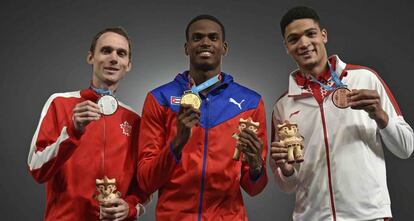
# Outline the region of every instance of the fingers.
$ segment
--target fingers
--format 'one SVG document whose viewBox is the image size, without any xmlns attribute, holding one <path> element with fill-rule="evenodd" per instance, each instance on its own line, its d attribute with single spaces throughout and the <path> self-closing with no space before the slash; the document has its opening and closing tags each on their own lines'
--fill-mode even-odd
<svg viewBox="0 0 414 221">
<path fill-rule="evenodd" d="M 128 204 L 124 201 L 121 199 L 114 199 L 114 200 L 107 202 L 102 203 L 100 209 L 101 216 L 102 220 L 121 220 L 125 218 L 128 214 L 129 210 Z"/>
<path fill-rule="evenodd" d="M 350 102 L 349 104 L 352 109 L 362 110 L 366 111 L 369 115 L 369 117 L 377 121 L 378 121 L 380 127 L 382 128 L 386 124 L 388 117 L 385 113 L 381 106 L 381 102 L 380 97 L 377 91 L 373 90 L 362 89 L 360 90 L 353 90 L 350 94 Z"/>
<path fill-rule="evenodd" d="M 245 153 L 252 153 L 256 155 L 260 154 L 262 149 L 263 143 L 259 137 L 253 132 L 247 129 L 243 129 L 239 135 L 239 140 L 238 140 L 240 144 L 239 146 L 241 146 L 240 150 Z"/>
<path fill-rule="evenodd" d="M 79 103 L 74 107 L 73 112 L 72 118 L 74 125 L 77 130 L 83 131 L 85 126 L 90 123 L 90 122 L 95 120 L 99 120 L 99 119 L 101 115 L 99 107 L 97 104 L 91 101 L 88 100 L 83 102 Z"/>
<path fill-rule="evenodd" d="M 180 107 L 178 118 L 179 123 L 180 123 L 186 126 L 184 127 L 191 128 L 197 124 L 200 120 L 200 110 L 194 108 L 190 105 L 182 104 Z"/>
<path fill-rule="evenodd" d="M 380 97 L 377 91 L 375 90 L 359 89 L 361 90 L 353 89 L 349 95 L 350 99 L 350 101 L 349 105 L 354 109 L 363 109 L 368 106 L 374 105 L 374 106 L 378 105 L 379 107 L 380 103 Z"/>
<path fill-rule="evenodd" d="M 272 142 L 270 150 L 270 155 L 272 159 L 276 162 L 276 164 L 280 166 L 285 164 L 287 161 L 288 151 L 286 147 L 280 142 Z"/>
</svg>

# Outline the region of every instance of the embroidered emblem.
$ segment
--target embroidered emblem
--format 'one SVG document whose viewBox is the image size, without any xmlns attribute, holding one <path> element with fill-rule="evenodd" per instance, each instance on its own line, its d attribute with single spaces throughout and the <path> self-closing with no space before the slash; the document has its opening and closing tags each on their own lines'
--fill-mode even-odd
<svg viewBox="0 0 414 221">
<path fill-rule="evenodd" d="M 229 102 L 234 104 L 239 107 L 240 110 L 242 110 L 241 104 L 245 101 L 244 99 L 238 103 L 237 101 L 232 98 L 229 98 Z"/>
<path fill-rule="evenodd" d="M 180 105 L 181 97 L 171 96 L 170 99 L 170 103 L 173 105 Z"/>
<path fill-rule="evenodd" d="M 122 133 L 127 136 L 130 136 L 132 130 L 132 126 L 126 121 L 125 122 L 120 124 L 120 128 L 122 129 Z"/>
</svg>

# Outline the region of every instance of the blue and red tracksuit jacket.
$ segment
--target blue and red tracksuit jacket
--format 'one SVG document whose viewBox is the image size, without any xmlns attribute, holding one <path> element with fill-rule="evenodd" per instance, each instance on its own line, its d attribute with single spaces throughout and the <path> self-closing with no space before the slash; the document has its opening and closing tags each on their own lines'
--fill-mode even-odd
<svg viewBox="0 0 414 221">
<path fill-rule="evenodd" d="M 261 192 L 267 184 L 266 165 L 267 144 L 265 110 L 262 98 L 258 93 L 234 82 L 230 75 L 221 72 L 221 83 L 213 88 L 206 96 L 202 96 L 201 115 L 200 124 L 192 129 L 191 137 L 185 146 L 179 159 L 173 154 L 171 143 L 176 135 L 176 119 L 179 108 L 180 98 L 185 91 L 190 89 L 188 71 L 177 75 L 173 81 L 157 88 L 148 93 L 143 108 L 139 144 L 139 150 L 138 181 L 141 188 L 149 194 L 158 190 L 158 199 L 156 211 L 157 220 L 167 221 L 172 220 L 216 220 L 247 220 L 240 185 L 249 195 L 253 196 Z M 249 117 L 260 124 L 258 135 L 263 143 L 262 157 L 263 161 L 262 174 L 254 181 L 249 174 L 249 165 L 245 162 L 232 160 L 236 144 L 232 134 L 238 132 L 239 119 Z"/>
</svg>

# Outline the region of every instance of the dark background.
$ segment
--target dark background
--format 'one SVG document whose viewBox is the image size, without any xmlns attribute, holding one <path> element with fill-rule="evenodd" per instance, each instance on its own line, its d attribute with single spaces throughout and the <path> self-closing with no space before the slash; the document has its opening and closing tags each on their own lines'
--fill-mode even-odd
<svg viewBox="0 0 414 221">
<path fill-rule="evenodd" d="M 412 79 L 414 44 L 414 22 L 413 3 L 409 1 L 271 1 L 160 1 L 156 0 L 94 1 L 18 1 L 3 0 L 0 7 L 1 43 L 1 115 L 1 152 L 0 157 L 2 201 L 0 207 L 2 220 L 42 220 L 45 204 L 45 187 L 35 182 L 28 173 L 27 157 L 31 140 L 39 119 L 41 110 L 46 100 L 52 93 L 78 90 L 90 86 L 91 68 L 85 61 L 88 48 L 94 34 L 108 26 L 123 26 L 129 33 L 133 42 L 133 68 L 121 85 L 117 96 L 140 113 L 145 96 L 148 91 L 172 79 L 175 75 L 188 67 L 188 58 L 184 56 L 185 26 L 192 17 L 202 13 L 210 13 L 221 19 L 225 26 L 230 50 L 223 62 L 223 70 L 233 75 L 238 82 L 256 90 L 263 95 L 267 111 L 268 123 L 274 102 L 287 88 L 288 74 L 296 65 L 285 52 L 280 34 L 279 19 L 291 7 L 299 4 L 313 7 L 319 12 L 323 26 L 327 28 L 329 41 L 327 46 L 329 54 L 338 54 L 345 62 L 369 66 L 378 71 L 393 92 L 408 124 L 414 125 L 414 105 Z M 414 220 L 412 209 L 414 194 L 413 159 L 400 160 L 385 149 L 387 165 L 387 177 L 395 220 Z M 255 198 L 244 196 L 249 220 L 290 220 L 295 197 L 281 192 L 269 172 L 269 183 L 265 190 Z M 155 199 L 140 220 L 154 220 Z"/>
</svg>

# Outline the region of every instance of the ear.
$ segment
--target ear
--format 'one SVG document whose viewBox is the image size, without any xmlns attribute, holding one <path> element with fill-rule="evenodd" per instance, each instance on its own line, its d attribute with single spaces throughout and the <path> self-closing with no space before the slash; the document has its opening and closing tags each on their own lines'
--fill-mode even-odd
<svg viewBox="0 0 414 221">
<path fill-rule="evenodd" d="M 94 61 L 93 55 L 91 51 L 88 51 L 88 53 L 86 59 L 87 63 L 92 65 Z"/>
<path fill-rule="evenodd" d="M 290 55 L 287 45 L 286 41 L 284 40 L 283 39 L 283 44 L 286 52 L 289 56 Z"/>
<path fill-rule="evenodd" d="M 132 68 L 132 63 L 133 62 L 129 61 L 126 71 L 127 72 L 129 72 Z"/>
<path fill-rule="evenodd" d="M 321 30 L 324 44 L 326 44 L 328 41 L 328 34 L 326 29 L 323 29 Z"/>
<path fill-rule="evenodd" d="M 223 43 L 223 56 L 226 56 L 228 52 L 228 44 L 225 40 Z"/>
<path fill-rule="evenodd" d="M 188 51 L 188 47 L 186 42 L 184 45 L 185 55 L 188 56 L 189 55 Z"/>
</svg>

